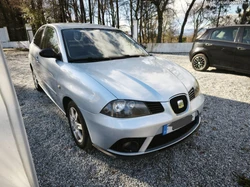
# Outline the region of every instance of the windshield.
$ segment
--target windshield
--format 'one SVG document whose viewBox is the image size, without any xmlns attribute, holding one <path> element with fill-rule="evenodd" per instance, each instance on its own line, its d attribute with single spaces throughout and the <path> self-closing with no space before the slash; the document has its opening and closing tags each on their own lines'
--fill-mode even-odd
<svg viewBox="0 0 250 187">
<path fill-rule="evenodd" d="M 115 59 L 142 56 L 148 56 L 148 54 L 142 47 L 121 31 L 114 30 L 92 29 L 69 29 L 61 31 L 62 33 L 67 53 L 68 59 L 70 62 L 83 61 L 90 61 L 97 60 L 95 61 L 104 60 Z"/>
</svg>

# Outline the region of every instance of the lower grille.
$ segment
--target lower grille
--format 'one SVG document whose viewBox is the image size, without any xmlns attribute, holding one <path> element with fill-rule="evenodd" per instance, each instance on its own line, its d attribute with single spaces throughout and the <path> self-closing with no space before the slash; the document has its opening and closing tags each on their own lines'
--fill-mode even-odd
<svg viewBox="0 0 250 187">
<path fill-rule="evenodd" d="M 197 116 L 196 116 L 195 120 L 190 123 L 187 125 L 177 130 L 166 135 L 159 134 L 155 136 L 154 137 L 148 147 L 147 150 L 148 152 L 151 149 L 155 149 L 155 148 L 164 146 L 165 145 L 170 144 L 176 141 L 186 134 L 191 130 L 192 130 L 194 126 L 198 123 L 199 119 L 199 115 Z"/>
</svg>

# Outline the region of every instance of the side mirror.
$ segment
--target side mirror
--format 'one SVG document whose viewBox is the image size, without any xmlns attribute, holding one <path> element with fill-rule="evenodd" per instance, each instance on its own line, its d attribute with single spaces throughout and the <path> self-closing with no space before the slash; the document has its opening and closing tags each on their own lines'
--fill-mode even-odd
<svg viewBox="0 0 250 187">
<path fill-rule="evenodd" d="M 53 49 L 49 48 L 47 48 L 42 50 L 41 50 L 39 54 L 40 54 L 40 56 L 47 58 L 55 58 L 59 60 L 61 60 L 61 55 L 56 53 Z"/>
</svg>

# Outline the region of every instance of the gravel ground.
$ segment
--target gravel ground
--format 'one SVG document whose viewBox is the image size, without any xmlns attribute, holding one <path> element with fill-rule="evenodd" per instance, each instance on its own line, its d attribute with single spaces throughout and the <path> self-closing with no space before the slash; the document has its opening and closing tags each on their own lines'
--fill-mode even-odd
<svg viewBox="0 0 250 187">
<path fill-rule="evenodd" d="M 95 186 L 194 186 L 238 186 L 234 173 L 242 175 L 250 178 L 250 117 L 250 82 L 248 76 L 225 71 L 220 71 L 210 67 L 207 72 L 195 72 L 191 67 L 187 55 L 160 55 L 160 56 L 177 63 L 191 72 L 198 80 L 200 84 L 201 90 L 205 95 L 206 99 L 201 125 L 198 131 L 184 141 L 167 149 L 146 156 L 129 159 L 114 159 L 106 155 L 95 149 L 87 153 L 76 147 L 71 135 L 67 119 L 61 112 L 49 99 L 45 94 L 34 90 L 31 73 L 29 67 L 27 56 L 28 52 L 16 51 L 5 51 L 8 63 L 21 108 L 26 129 L 35 165 L 40 186 L 58 187 Z"/>
</svg>

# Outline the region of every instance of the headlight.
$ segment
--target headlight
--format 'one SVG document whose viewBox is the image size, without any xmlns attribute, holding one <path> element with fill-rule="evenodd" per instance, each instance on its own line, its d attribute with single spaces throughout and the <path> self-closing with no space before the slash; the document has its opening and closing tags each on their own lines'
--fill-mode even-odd
<svg viewBox="0 0 250 187">
<path fill-rule="evenodd" d="M 151 114 L 145 103 L 137 101 L 125 100 L 114 100 L 107 104 L 101 111 L 101 113 L 112 117 L 121 118 L 129 118 L 142 116 L 149 115 Z"/>
<path fill-rule="evenodd" d="M 199 95 L 200 91 L 200 89 L 198 81 L 195 79 L 195 83 L 194 88 L 195 97 Z"/>
</svg>

